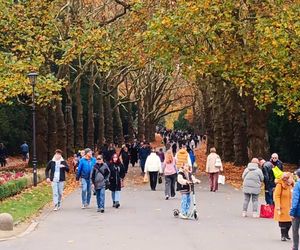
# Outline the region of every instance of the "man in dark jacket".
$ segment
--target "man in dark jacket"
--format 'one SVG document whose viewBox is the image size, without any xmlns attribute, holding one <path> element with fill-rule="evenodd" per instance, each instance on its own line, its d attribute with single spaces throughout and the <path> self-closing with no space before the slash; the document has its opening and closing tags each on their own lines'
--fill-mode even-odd
<svg viewBox="0 0 300 250">
<path fill-rule="evenodd" d="M 267 161 L 260 157 L 259 160 L 259 165 L 261 166 L 264 177 L 265 193 L 265 200 L 267 204 L 272 205 L 274 204 L 273 197 L 273 192 L 276 185 L 275 182 L 275 178 L 274 174 L 272 170 L 274 166 L 273 165 L 271 162 Z"/>
<path fill-rule="evenodd" d="M 279 159 L 279 157 L 277 153 L 273 153 L 271 157 L 271 160 L 270 161 L 273 165 L 275 167 L 277 166 L 282 172 L 283 170 L 283 164 Z"/>
<path fill-rule="evenodd" d="M 148 149 L 146 144 L 142 142 L 141 145 L 141 149 L 140 147 L 139 152 L 140 166 L 142 171 L 142 175 L 144 175 L 144 171 L 145 165 L 146 160 L 150 153 L 151 153 L 149 149 Z"/>
<path fill-rule="evenodd" d="M 61 202 L 65 179 L 66 181 L 65 174 L 67 172 L 69 172 L 69 168 L 66 161 L 63 159 L 61 150 L 57 149 L 53 158 L 47 165 L 45 172 L 47 182 L 49 183 L 51 182 L 53 194 L 54 211 L 58 211 L 61 207 Z"/>
</svg>

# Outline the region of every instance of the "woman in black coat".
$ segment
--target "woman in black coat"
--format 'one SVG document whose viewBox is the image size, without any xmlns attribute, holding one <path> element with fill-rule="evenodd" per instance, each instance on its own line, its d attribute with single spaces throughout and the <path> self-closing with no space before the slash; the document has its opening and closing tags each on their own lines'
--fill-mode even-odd
<svg viewBox="0 0 300 250">
<path fill-rule="evenodd" d="M 123 180 L 125 176 L 125 171 L 124 167 L 121 163 L 117 154 L 114 154 L 109 165 L 110 172 L 110 176 L 109 180 L 110 184 L 110 188 L 109 189 L 111 190 L 112 194 L 113 207 L 118 208 L 120 207 L 120 195 L 121 189 L 123 186 Z"/>
</svg>

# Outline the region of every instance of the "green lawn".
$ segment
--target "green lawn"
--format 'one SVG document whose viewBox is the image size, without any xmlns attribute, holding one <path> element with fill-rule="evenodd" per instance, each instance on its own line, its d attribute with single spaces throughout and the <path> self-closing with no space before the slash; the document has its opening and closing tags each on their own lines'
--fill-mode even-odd
<svg viewBox="0 0 300 250">
<path fill-rule="evenodd" d="M 42 183 L 35 188 L 31 188 L 27 190 L 16 196 L 7 199 L 0 203 L 0 213 L 9 213 L 13 216 L 14 222 L 18 222 L 23 221 L 28 218 L 35 214 L 48 203 L 52 200 L 52 191 L 50 186 L 46 184 Z"/>
</svg>

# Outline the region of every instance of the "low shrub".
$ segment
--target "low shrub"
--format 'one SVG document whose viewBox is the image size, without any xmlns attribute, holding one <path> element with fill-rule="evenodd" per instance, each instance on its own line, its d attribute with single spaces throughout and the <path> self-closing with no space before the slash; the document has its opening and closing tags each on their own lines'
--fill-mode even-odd
<svg viewBox="0 0 300 250">
<path fill-rule="evenodd" d="M 16 180 L 12 180 L 0 186 L 0 200 L 2 200 L 6 198 L 14 195 L 19 193 L 24 189 L 28 187 L 28 179 L 26 178 L 20 178 Z"/>
</svg>

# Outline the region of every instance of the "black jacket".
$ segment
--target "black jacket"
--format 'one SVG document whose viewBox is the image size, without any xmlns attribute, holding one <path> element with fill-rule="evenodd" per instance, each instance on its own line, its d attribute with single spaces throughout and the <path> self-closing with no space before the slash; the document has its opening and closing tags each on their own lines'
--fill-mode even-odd
<svg viewBox="0 0 300 250">
<path fill-rule="evenodd" d="M 50 178 L 51 182 L 52 181 L 53 181 L 55 169 L 55 161 L 52 160 L 48 162 L 45 172 L 46 178 Z M 59 181 L 64 181 L 66 180 L 65 176 L 65 172 L 69 172 L 69 166 L 68 166 L 66 161 L 61 161 L 61 164 L 65 166 L 65 167 L 60 168 L 60 177 Z M 50 177 L 49 176 L 49 170 L 50 172 Z"/>
<path fill-rule="evenodd" d="M 180 184 L 177 180 L 177 189 L 175 190 L 180 191 L 183 193 L 188 193 L 192 190 L 190 190 L 190 185 L 188 184 L 184 185 Z M 186 176 L 183 172 L 179 171 L 178 174 L 178 175 L 182 175 L 183 179 L 187 180 Z M 192 176 L 190 172 L 189 175 L 189 179 L 192 180 Z"/>
<path fill-rule="evenodd" d="M 110 173 L 110 177 L 109 179 L 110 185 L 109 189 L 112 191 L 121 191 L 121 181 L 125 176 L 125 170 L 123 165 L 121 164 L 116 164 L 112 163 L 110 164 L 109 165 Z"/>
<path fill-rule="evenodd" d="M 262 169 L 262 171 L 264 176 L 264 180 L 265 188 L 266 191 L 271 188 L 275 188 L 276 184 L 275 183 L 275 177 L 273 171 L 272 172 L 273 164 L 271 162 L 267 161 L 263 164 Z"/>
</svg>

